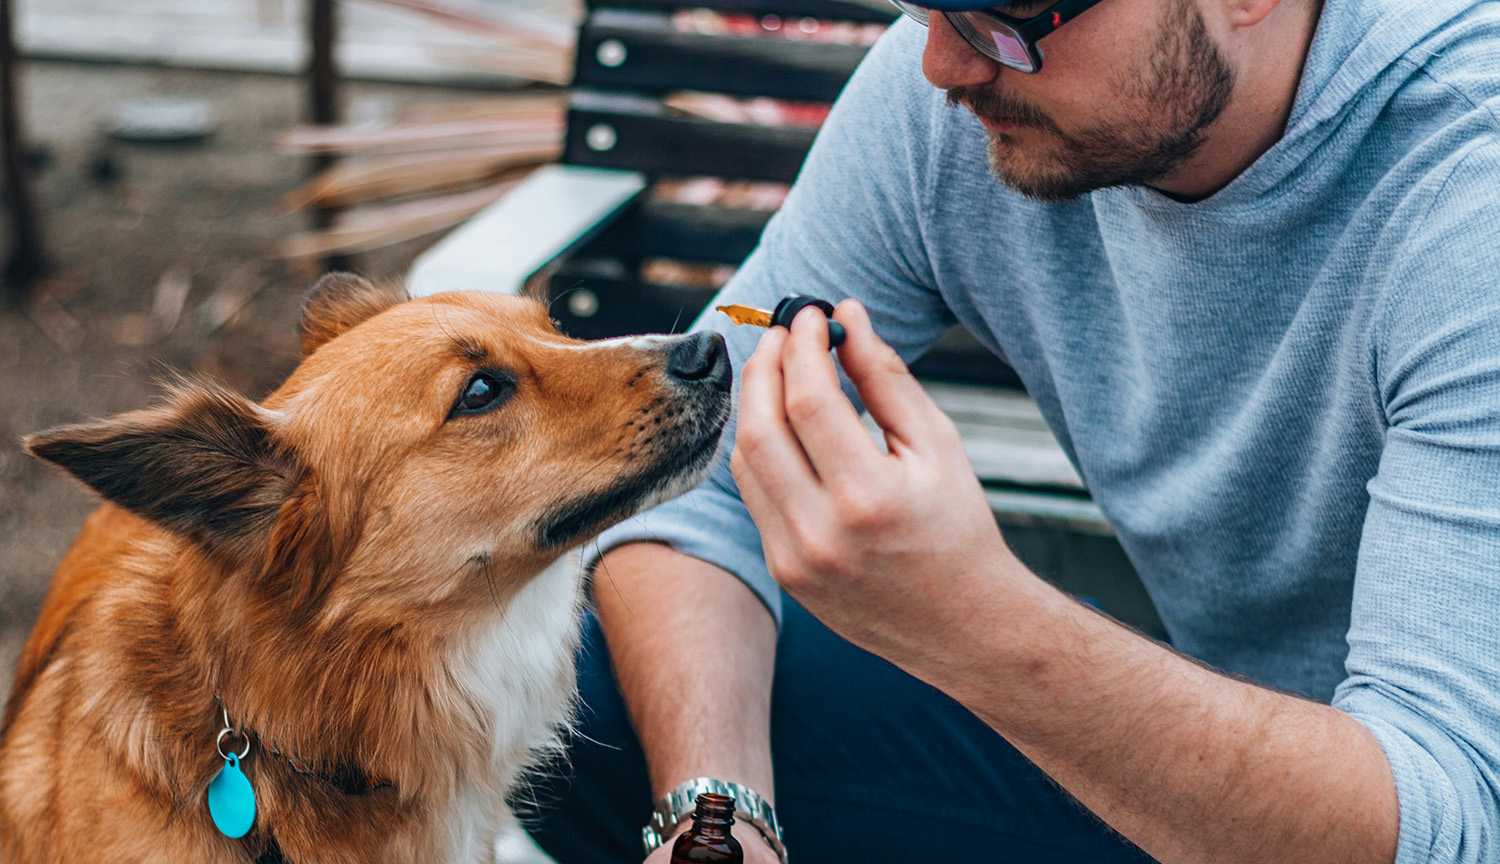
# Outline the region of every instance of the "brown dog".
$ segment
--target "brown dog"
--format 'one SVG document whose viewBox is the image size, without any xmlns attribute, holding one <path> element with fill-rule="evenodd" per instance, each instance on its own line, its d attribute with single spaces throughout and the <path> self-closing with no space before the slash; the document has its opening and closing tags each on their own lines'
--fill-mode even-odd
<svg viewBox="0 0 1500 864">
<path fill-rule="evenodd" d="M 25 651 L 0 729 L 0 850 L 6 862 L 468 862 L 488 860 L 517 774 L 553 743 L 570 707 L 580 583 L 573 569 L 548 565 L 607 526 L 694 485 L 710 464 L 729 410 L 729 367 L 721 339 L 708 335 L 581 342 L 557 334 L 540 303 L 497 295 L 454 293 L 413 301 L 348 275 L 322 281 L 304 310 L 304 362 L 260 405 L 203 383 L 179 385 L 164 406 L 30 437 L 27 450 L 70 471 L 106 499 L 63 559 Z M 211 822 L 205 791 L 227 761 L 220 751 L 239 755 L 258 807 L 248 835 L 231 840 Z"/>
</svg>

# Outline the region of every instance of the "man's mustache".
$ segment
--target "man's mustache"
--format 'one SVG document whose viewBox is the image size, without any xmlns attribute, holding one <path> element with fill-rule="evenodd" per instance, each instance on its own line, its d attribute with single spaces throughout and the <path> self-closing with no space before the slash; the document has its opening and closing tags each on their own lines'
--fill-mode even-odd
<svg viewBox="0 0 1500 864">
<path fill-rule="evenodd" d="M 946 98 L 949 106 L 956 107 L 961 105 L 980 117 L 996 122 L 1035 127 L 1058 132 L 1057 126 L 1047 114 L 1032 104 L 1006 95 L 991 88 L 962 86 L 946 90 Z"/>
</svg>

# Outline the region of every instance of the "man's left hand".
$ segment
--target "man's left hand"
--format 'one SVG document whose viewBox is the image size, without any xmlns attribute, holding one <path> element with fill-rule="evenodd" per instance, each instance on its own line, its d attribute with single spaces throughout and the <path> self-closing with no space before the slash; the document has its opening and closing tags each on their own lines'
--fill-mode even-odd
<svg viewBox="0 0 1500 864">
<path fill-rule="evenodd" d="M 888 452 L 881 451 L 840 389 L 821 312 L 812 307 L 799 313 L 790 331 L 771 327 L 742 371 L 737 447 L 730 463 L 746 504 L 760 530 L 769 571 L 803 606 L 846 639 L 908 668 L 940 637 L 982 605 L 969 602 L 1002 586 L 995 583 L 1020 570 L 1001 565 L 1011 560 L 952 421 L 937 408 L 894 351 L 877 337 L 861 304 L 845 300 L 833 314 L 849 334 L 838 358 L 874 421 L 884 432 Z"/>
</svg>

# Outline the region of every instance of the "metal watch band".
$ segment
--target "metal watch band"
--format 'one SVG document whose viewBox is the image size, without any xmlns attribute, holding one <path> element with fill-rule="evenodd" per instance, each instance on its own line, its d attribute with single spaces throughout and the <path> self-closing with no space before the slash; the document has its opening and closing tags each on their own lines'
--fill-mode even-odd
<svg viewBox="0 0 1500 864">
<path fill-rule="evenodd" d="M 735 799 L 735 819 L 753 826 L 776 853 L 782 864 L 787 864 L 787 853 L 782 841 L 781 829 L 772 807 L 753 790 L 740 784 L 706 777 L 701 777 L 686 781 L 672 790 L 657 803 L 648 825 L 641 830 L 647 856 L 665 843 L 675 830 L 695 809 L 697 796 L 704 792 L 727 795 Z"/>
</svg>

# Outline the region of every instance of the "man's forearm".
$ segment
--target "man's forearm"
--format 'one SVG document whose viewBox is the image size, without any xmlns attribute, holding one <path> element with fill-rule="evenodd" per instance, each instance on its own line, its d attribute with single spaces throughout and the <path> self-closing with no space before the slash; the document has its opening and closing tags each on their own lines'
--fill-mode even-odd
<svg viewBox="0 0 1500 864">
<path fill-rule="evenodd" d="M 769 735 L 770 696 L 777 634 L 774 620 L 759 599 L 738 579 L 719 568 L 660 544 L 642 543 L 623 546 L 606 554 L 595 571 L 594 596 L 619 685 L 647 758 L 654 794 L 659 796 L 691 777 L 710 776 L 747 785 L 774 801 Z"/>
<path fill-rule="evenodd" d="M 968 618 L 944 640 L 958 650 L 934 652 L 934 664 L 913 671 L 964 703 L 1109 824 L 1164 862 L 1365 862 L 1387 864 L 1394 859 L 1399 819 L 1394 779 L 1378 742 L 1356 720 L 1331 707 L 1228 678 L 1095 614 L 1026 574 L 1011 574 L 1010 580 L 1027 588 L 991 594 L 996 603 Z"/>
</svg>

